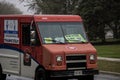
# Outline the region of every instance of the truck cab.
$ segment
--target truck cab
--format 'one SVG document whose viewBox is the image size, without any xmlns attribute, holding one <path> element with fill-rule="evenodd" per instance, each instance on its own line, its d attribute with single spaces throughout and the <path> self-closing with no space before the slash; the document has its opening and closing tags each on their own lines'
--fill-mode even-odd
<svg viewBox="0 0 120 80">
<path fill-rule="evenodd" d="M 60 16 L 60 15 L 55 16 L 55 15 L 53 16 L 43 16 L 41 17 L 35 16 L 36 25 L 38 29 L 38 33 L 40 40 L 42 48 L 42 55 L 43 60 L 42 62 L 44 67 L 47 72 L 52 77 L 76 77 L 74 76 L 80 77 L 78 76 L 84 77 L 81 75 L 88 76 L 90 80 L 94 79 L 93 78 L 93 75 L 98 73 L 97 66 L 97 54 L 96 49 L 92 46 L 88 40 L 83 24 L 83 22 L 80 16 L 74 15 L 68 15 L 70 16 L 64 15 Z"/>
</svg>

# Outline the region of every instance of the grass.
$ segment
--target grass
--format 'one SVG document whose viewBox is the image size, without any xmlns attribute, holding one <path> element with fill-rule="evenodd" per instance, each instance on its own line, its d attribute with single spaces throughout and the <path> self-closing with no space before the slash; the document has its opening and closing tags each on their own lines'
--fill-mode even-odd
<svg viewBox="0 0 120 80">
<path fill-rule="evenodd" d="M 120 60 L 120 45 L 99 45 L 95 46 L 96 50 L 97 48 L 98 56 L 102 57 L 115 58 L 119 58 Z M 103 60 L 98 60 L 98 64 L 99 70 L 108 71 L 112 72 L 116 72 L 120 73 L 120 62 L 107 61 Z"/>
<path fill-rule="evenodd" d="M 112 72 L 116 72 L 120 73 L 120 62 L 116 62 L 108 61 L 99 60 L 98 62 L 98 66 L 99 70 L 108 71 Z"/>
<path fill-rule="evenodd" d="M 102 57 L 115 58 L 120 58 L 120 45 L 99 45 L 95 46 L 96 50 L 97 48 L 98 56 Z"/>
</svg>

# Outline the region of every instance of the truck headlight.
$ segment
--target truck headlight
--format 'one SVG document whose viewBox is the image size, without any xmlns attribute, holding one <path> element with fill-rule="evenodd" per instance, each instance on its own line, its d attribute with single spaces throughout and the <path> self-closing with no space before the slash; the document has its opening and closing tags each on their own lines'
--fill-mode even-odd
<svg viewBox="0 0 120 80">
<path fill-rule="evenodd" d="M 95 64 L 96 62 L 96 56 L 94 54 L 90 54 L 89 58 L 90 60 L 90 64 Z"/>
<path fill-rule="evenodd" d="M 95 55 L 91 54 L 90 56 L 90 60 L 95 60 Z"/>
<path fill-rule="evenodd" d="M 58 62 L 62 61 L 62 56 L 57 56 L 56 61 Z"/>
<path fill-rule="evenodd" d="M 63 60 L 62 56 L 57 56 L 56 59 L 57 66 L 62 66 L 62 62 Z"/>
</svg>

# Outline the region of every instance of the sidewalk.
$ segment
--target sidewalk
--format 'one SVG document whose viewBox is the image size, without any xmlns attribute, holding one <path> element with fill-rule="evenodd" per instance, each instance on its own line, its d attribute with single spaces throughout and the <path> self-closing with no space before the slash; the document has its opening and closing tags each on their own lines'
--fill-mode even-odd
<svg viewBox="0 0 120 80">
<path fill-rule="evenodd" d="M 111 61 L 120 62 L 120 59 L 116 58 L 110 58 L 102 57 L 98 57 L 98 60 L 102 60 Z"/>
<path fill-rule="evenodd" d="M 103 74 L 108 74 L 113 75 L 120 76 L 120 73 L 116 72 L 104 71 L 100 70 L 100 73 Z"/>
</svg>

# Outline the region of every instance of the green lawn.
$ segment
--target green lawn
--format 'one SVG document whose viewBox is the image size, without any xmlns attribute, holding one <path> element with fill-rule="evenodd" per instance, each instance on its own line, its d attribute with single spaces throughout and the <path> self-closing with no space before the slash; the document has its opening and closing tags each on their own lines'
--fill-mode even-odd
<svg viewBox="0 0 120 80">
<path fill-rule="evenodd" d="M 120 73 L 120 62 L 114 62 L 110 61 L 98 60 L 98 66 L 99 70 L 105 71 L 116 72 Z"/>
<path fill-rule="evenodd" d="M 98 56 L 103 57 L 117 58 L 120 58 L 120 45 L 99 45 L 95 46 L 96 50 L 97 48 Z"/>
<path fill-rule="evenodd" d="M 116 58 L 120 58 L 120 45 L 99 45 L 95 46 L 96 50 L 97 48 L 98 56 L 103 57 Z M 98 64 L 99 70 L 108 71 L 112 72 L 116 72 L 120 73 L 120 62 L 107 61 L 103 60 L 98 60 Z"/>
</svg>

